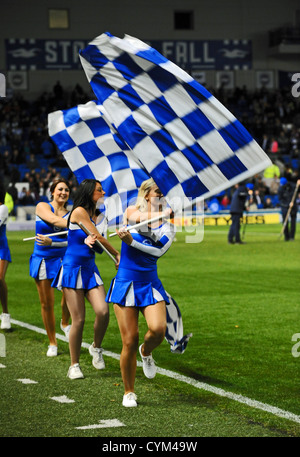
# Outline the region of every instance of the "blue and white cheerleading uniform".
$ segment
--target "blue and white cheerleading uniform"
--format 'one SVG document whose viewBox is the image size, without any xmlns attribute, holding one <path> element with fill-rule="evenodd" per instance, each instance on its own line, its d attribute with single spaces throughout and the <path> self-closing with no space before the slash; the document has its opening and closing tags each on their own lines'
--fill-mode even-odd
<svg viewBox="0 0 300 457">
<path fill-rule="evenodd" d="M 67 235 L 57 235 L 59 236 L 49 237 L 53 239 L 53 244 L 49 246 L 40 245 L 35 241 L 33 253 L 30 258 L 29 267 L 30 265 L 30 276 L 36 279 L 42 280 L 45 279 L 53 279 L 59 269 L 67 247 Z M 44 221 L 38 216 L 36 216 L 36 234 L 46 235 L 47 234 L 62 231 L 62 229 Z M 52 212 L 54 213 L 53 205 L 49 204 Z M 65 214 L 64 218 L 68 217 L 69 213 Z"/>
<path fill-rule="evenodd" d="M 6 232 L 6 226 L 9 214 L 7 206 L 3 204 L 1 205 L 0 206 L 0 260 L 6 260 L 11 263 L 11 255 L 10 250 L 8 244 Z"/>
<path fill-rule="evenodd" d="M 83 230 L 76 223 L 70 223 L 68 234 L 68 246 L 60 268 L 55 278 L 52 283 L 52 287 L 55 287 L 60 290 L 65 287 L 67 288 L 88 290 L 103 284 L 103 282 L 98 269 L 95 263 L 95 251 L 101 253 L 98 249 L 92 249 L 83 242 L 87 236 Z"/>
<path fill-rule="evenodd" d="M 124 242 L 122 242 L 120 263 L 116 277 L 112 281 L 106 297 L 106 301 L 118 304 L 124 306 L 129 306 L 144 307 L 158 302 L 163 300 L 169 304 L 169 299 L 157 274 L 157 260 L 168 250 L 172 243 L 175 236 L 175 227 L 169 223 L 164 223 L 156 229 L 151 229 L 151 233 L 143 233 L 134 229 L 130 232 L 133 238 L 132 244 L 128 245 Z"/>
</svg>

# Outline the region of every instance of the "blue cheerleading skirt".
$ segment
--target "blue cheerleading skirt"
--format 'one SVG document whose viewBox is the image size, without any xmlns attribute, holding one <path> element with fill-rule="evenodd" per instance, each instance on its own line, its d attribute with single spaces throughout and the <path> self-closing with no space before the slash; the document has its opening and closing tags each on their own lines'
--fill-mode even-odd
<svg viewBox="0 0 300 457">
<path fill-rule="evenodd" d="M 8 262 L 12 262 L 11 257 L 11 255 L 9 247 L 6 245 L 0 247 L 0 260 L 7 260 Z"/>
<path fill-rule="evenodd" d="M 109 303 L 114 303 L 128 307 L 145 307 L 156 303 L 163 300 L 167 303 L 169 303 L 169 299 L 158 276 L 156 270 L 143 272 L 131 270 L 119 269 L 117 275 L 112 281 L 108 292 L 106 296 L 106 301 Z"/>
<path fill-rule="evenodd" d="M 29 270 L 30 276 L 36 279 L 53 279 L 56 275 L 61 265 L 62 259 L 56 257 L 52 258 L 48 257 L 44 258 L 44 257 L 32 254 L 30 258 L 29 265 Z M 41 267 L 45 268 L 42 274 Z"/>
<path fill-rule="evenodd" d="M 94 261 L 92 261 L 82 265 L 66 264 L 68 263 L 63 262 L 52 283 L 51 286 L 57 288 L 59 291 L 63 288 L 80 289 L 89 290 L 96 287 L 103 285 L 103 282 L 98 269 Z"/>
</svg>

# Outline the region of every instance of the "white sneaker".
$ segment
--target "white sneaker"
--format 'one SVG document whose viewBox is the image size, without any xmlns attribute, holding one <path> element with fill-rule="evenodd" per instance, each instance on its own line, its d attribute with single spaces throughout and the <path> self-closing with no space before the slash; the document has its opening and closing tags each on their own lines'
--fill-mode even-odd
<svg viewBox="0 0 300 457">
<path fill-rule="evenodd" d="M 93 366 L 97 369 L 104 369 L 105 367 L 105 363 L 103 359 L 103 354 L 102 356 L 103 349 L 101 348 L 95 348 L 93 343 L 89 348 L 89 352 L 92 357 L 93 357 L 92 362 Z"/>
<path fill-rule="evenodd" d="M 48 348 L 47 355 L 48 357 L 52 357 L 57 356 L 57 352 L 58 350 L 57 346 L 51 345 L 49 345 Z"/>
<path fill-rule="evenodd" d="M 69 332 L 70 334 L 71 325 L 69 325 L 65 327 L 63 327 L 62 322 L 61 320 L 60 322 L 60 327 L 61 329 L 64 333 L 68 341 L 69 341 Z"/>
<path fill-rule="evenodd" d="M 84 378 L 84 376 L 82 372 L 78 363 L 75 364 L 69 367 L 69 369 L 67 375 L 70 379 L 80 379 Z"/>
<path fill-rule="evenodd" d="M 142 359 L 143 365 L 143 371 L 145 376 L 150 379 L 154 378 L 156 374 L 156 368 L 154 360 L 151 353 L 149 356 L 143 356 L 142 353 L 141 349 L 143 345 L 142 343 L 139 347 L 139 352 Z"/>
<path fill-rule="evenodd" d="M 136 407 L 137 405 L 137 397 L 135 393 L 131 392 L 129 392 L 129 393 L 123 396 L 123 398 L 122 405 L 126 407 Z"/>
<path fill-rule="evenodd" d="M 11 327 L 10 314 L 4 313 L 2 313 L 1 318 L 1 329 L 10 329 Z"/>
</svg>

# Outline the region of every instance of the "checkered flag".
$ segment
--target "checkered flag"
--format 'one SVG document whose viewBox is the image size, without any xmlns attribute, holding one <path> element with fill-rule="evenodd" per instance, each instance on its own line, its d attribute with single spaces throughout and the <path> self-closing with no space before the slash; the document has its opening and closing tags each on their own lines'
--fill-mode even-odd
<svg viewBox="0 0 300 457">
<path fill-rule="evenodd" d="M 49 114 L 48 119 L 49 134 L 60 150 L 79 183 L 84 179 L 94 178 L 100 181 L 105 192 L 105 214 L 109 225 L 119 225 L 122 221 L 124 212 L 128 205 L 135 202 L 137 195 L 138 189 L 142 182 L 151 177 L 118 133 L 112 126 L 103 106 L 97 101 L 92 101 L 70 109 L 57 111 Z"/>
<path fill-rule="evenodd" d="M 170 344 L 170 348 L 171 352 L 183 354 L 187 346 L 189 340 L 192 336 L 192 332 L 186 335 L 183 335 L 183 325 L 181 313 L 176 301 L 172 298 L 168 292 L 166 292 L 169 299 L 170 303 L 166 305 L 167 321 L 167 327 L 165 337 L 166 341 Z"/>
<path fill-rule="evenodd" d="M 79 182 L 86 178 L 95 178 L 100 180 L 106 193 L 108 220 L 120 223 L 123 212 L 136 196 L 141 182 L 151 176 L 158 186 L 175 212 L 217 194 L 239 182 L 247 179 L 267 168 L 271 163 L 269 158 L 238 120 L 208 91 L 185 72 L 142 41 L 126 35 L 123 39 L 115 37 L 108 32 L 94 39 L 80 54 L 81 63 L 97 100 L 65 111 L 58 111 L 49 115 L 49 134 L 60 149 Z M 173 352 L 184 352 L 191 334 L 183 336 L 181 313 L 173 298 L 167 308 L 168 327 L 166 336 Z"/>
<path fill-rule="evenodd" d="M 123 40 L 107 33 L 94 39 L 84 50 L 80 51 L 80 59 L 93 91 L 111 119 L 113 126 L 131 150 L 134 156 L 154 179 L 174 211 L 183 207 L 216 194 L 240 181 L 244 180 L 265 169 L 270 163 L 270 159 L 241 124 L 217 99 L 185 72 L 142 41 L 126 35 Z"/>
</svg>

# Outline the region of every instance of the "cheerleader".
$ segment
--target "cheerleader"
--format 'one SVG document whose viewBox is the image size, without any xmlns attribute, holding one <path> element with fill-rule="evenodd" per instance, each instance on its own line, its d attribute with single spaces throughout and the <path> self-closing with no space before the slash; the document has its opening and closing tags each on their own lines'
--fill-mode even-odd
<svg viewBox="0 0 300 457">
<path fill-rule="evenodd" d="M 116 259 L 116 268 L 119 263 L 119 252 L 96 230 L 95 221 L 96 203 L 102 201 L 105 193 L 100 182 L 94 179 L 85 179 L 79 186 L 74 197 L 74 203 L 69 219 L 68 246 L 61 267 L 51 286 L 64 290 L 72 320 L 72 324 L 69 336 L 69 343 L 71 362 L 67 376 L 71 379 L 79 379 L 84 377 L 79 364 L 81 346 L 85 317 L 85 296 L 90 303 L 96 315 L 94 325 L 94 342 L 89 348 L 93 366 L 97 369 L 105 368 L 101 346 L 109 321 L 109 314 L 108 305 L 105 300 L 105 291 L 99 271 L 95 263 L 95 242 L 98 238 L 101 243 Z M 84 231 L 79 227 L 80 222 L 93 234 L 87 237 Z"/>
<path fill-rule="evenodd" d="M 67 220 L 69 212 L 66 208 L 70 191 L 68 182 L 63 178 L 56 178 L 52 183 L 50 187 L 50 191 L 52 198 L 51 203 L 41 202 L 37 204 L 36 211 L 36 235 L 33 253 L 30 258 L 30 276 L 34 278 L 36 285 L 41 305 L 41 312 L 43 321 L 49 340 L 49 344 L 47 352 L 47 357 L 57 356 L 57 344 L 55 328 L 55 317 L 54 310 L 55 298 L 54 291 L 51 284 L 60 266 L 67 247 L 67 235 L 51 236 L 45 236 L 46 234 L 67 230 Z M 60 325 L 67 338 L 70 330 L 70 315 L 64 294 L 63 293 L 61 301 L 62 317 Z"/>
<path fill-rule="evenodd" d="M 142 359 L 144 375 L 148 378 L 153 378 L 156 373 L 156 367 L 152 355 L 153 350 L 158 347 L 164 338 L 166 330 L 166 303 L 170 302 L 157 273 L 157 260 L 170 248 L 175 236 L 175 227 L 168 222 L 163 222 L 163 217 L 170 217 L 171 209 L 162 211 L 164 203 L 162 194 L 152 178 L 143 182 L 139 190 L 136 206 L 129 207 L 125 213 L 125 220 L 132 223 L 144 221 L 161 214 L 161 219 L 151 225 L 139 230 L 133 229 L 129 232 L 125 228 L 117 232 L 122 242 L 121 259 L 117 275 L 112 281 L 106 300 L 114 304 L 114 309 L 120 331 L 122 342 L 122 349 L 120 361 L 121 372 L 125 390 L 122 404 L 126 407 L 137 407 L 137 398 L 134 392 L 134 387 L 136 371 L 136 358 L 139 337 L 138 320 L 140 310 L 147 321 L 148 330 L 145 335 L 143 343 L 139 347 L 139 352 Z"/>
<path fill-rule="evenodd" d="M 8 311 L 8 292 L 5 277 L 8 266 L 11 261 L 11 255 L 7 240 L 6 231 L 6 226 L 8 218 L 8 207 L 4 204 L 5 196 L 5 191 L 3 185 L 0 188 L 0 299 L 2 307 L 1 324 L 1 329 L 10 329 L 11 327 L 10 315 Z"/>
</svg>

